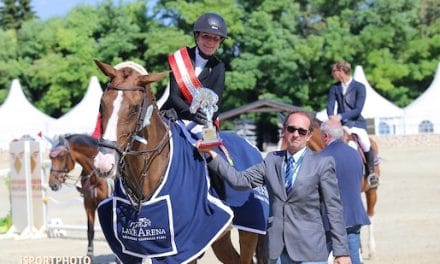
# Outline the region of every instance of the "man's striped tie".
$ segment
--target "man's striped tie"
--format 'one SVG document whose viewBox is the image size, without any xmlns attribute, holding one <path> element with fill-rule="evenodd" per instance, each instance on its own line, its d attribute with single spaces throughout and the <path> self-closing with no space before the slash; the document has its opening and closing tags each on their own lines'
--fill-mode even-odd
<svg viewBox="0 0 440 264">
<path fill-rule="evenodd" d="M 286 167 L 285 180 L 285 185 L 287 195 L 291 190 L 292 188 L 292 180 L 295 167 L 294 160 L 293 156 L 290 156 L 287 161 Z"/>
</svg>

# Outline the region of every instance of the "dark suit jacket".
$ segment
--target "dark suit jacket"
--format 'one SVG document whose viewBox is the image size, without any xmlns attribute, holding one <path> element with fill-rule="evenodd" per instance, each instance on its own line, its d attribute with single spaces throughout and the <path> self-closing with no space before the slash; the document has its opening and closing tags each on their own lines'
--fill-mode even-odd
<svg viewBox="0 0 440 264">
<path fill-rule="evenodd" d="M 298 261 L 326 261 L 328 256 L 326 245 L 325 233 L 320 210 L 320 201 L 323 201 L 328 209 L 328 214 L 332 227 L 331 233 L 335 256 L 349 255 L 346 236 L 345 225 L 343 219 L 338 187 L 336 178 L 333 158 L 321 156 L 307 148 L 291 192 L 287 195 L 285 188 L 282 164 L 287 151 L 276 151 L 268 154 L 262 163 L 257 164 L 242 172 L 238 172 L 221 158 L 217 157 L 208 163 L 209 168 L 215 171 L 224 178 L 233 186 L 238 189 L 247 189 L 262 185 L 266 185 L 268 191 L 270 206 L 270 213 L 267 234 L 268 238 L 269 258 L 274 259 L 279 257 L 285 247 L 291 259 Z"/>
<path fill-rule="evenodd" d="M 345 95 L 343 95 L 341 82 L 336 83 L 332 85 L 328 93 L 327 110 L 327 115 L 333 115 L 336 103 L 336 101 L 338 105 L 337 110 L 337 114 L 341 114 L 342 119 L 341 120 L 342 124 L 351 127 L 357 127 L 367 129 L 366 121 L 361 114 L 365 103 L 366 97 L 366 90 L 365 86 L 361 83 L 353 79 L 349 86 Z"/>
<path fill-rule="evenodd" d="M 346 227 L 349 227 L 357 225 L 366 225 L 371 224 L 361 199 L 361 182 L 363 175 L 363 165 L 358 152 L 341 140 L 335 140 L 321 151 L 321 154 L 325 156 L 330 156 L 334 158 L 336 166 L 336 173 L 344 214 L 344 219 Z"/>
<path fill-rule="evenodd" d="M 223 97 L 224 84 L 225 80 L 225 68 L 224 63 L 214 56 L 211 56 L 202 72 L 199 74 L 198 78 L 204 87 L 213 90 L 217 94 L 219 99 L 217 103 L 220 111 L 221 102 Z M 176 110 L 179 119 L 192 120 L 190 111 L 189 110 L 190 104 L 185 101 L 181 92 L 178 86 L 173 73 L 171 72 L 169 76 L 170 89 L 170 93 L 168 98 L 160 110 L 167 110 L 173 108 Z M 193 67 L 195 67 L 195 51 L 196 47 L 191 48 L 187 48 Z M 213 114 L 213 121 L 218 117 L 218 111 Z"/>
</svg>

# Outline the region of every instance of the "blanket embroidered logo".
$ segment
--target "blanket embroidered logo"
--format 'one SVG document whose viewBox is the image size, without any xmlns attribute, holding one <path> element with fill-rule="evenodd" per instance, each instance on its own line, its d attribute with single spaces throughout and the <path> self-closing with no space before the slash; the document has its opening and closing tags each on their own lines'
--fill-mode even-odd
<svg viewBox="0 0 440 264">
<path fill-rule="evenodd" d="M 169 196 L 161 196 L 161 197 L 150 201 L 143 204 L 139 211 L 135 210 L 127 200 L 120 197 L 114 197 L 113 204 L 113 211 L 116 218 L 113 229 L 124 251 L 132 255 L 140 257 L 163 256 L 177 253 L 174 238 L 174 228 L 172 217 L 170 200 Z"/>
<path fill-rule="evenodd" d="M 150 219 L 146 218 L 139 218 L 139 220 L 130 223 L 128 228 L 122 227 L 122 232 L 123 238 L 128 239 L 139 241 L 152 240 L 162 240 L 167 239 L 167 231 L 163 228 L 151 228 L 152 223 Z"/>
</svg>

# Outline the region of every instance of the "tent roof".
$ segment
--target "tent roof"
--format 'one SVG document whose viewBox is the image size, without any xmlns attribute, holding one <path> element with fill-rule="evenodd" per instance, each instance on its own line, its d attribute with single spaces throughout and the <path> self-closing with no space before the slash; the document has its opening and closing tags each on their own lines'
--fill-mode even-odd
<svg viewBox="0 0 440 264">
<path fill-rule="evenodd" d="M 0 120 L 2 121 L 2 125 L 0 128 L 0 147 L 7 148 L 11 140 L 18 138 L 26 134 L 36 137 L 39 132 L 46 133 L 50 131 L 51 124 L 56 120 L 42 112 L 32 105 L 26 98 L 21 87 L 18 79 L 13 79 L 10 90 L 4 103 L 0 107 Z"/>
<path fill-rule="evenodd" d="M 358 81 L 365 85 L 366 89 L 366 100 L 362 114 L 366 118 L 391 117 L 399 117 L 403 116 L 403 110 L 392 103 L 376 92 L 367 81 L 365 74 L 361 66 L 356 66 L 355 69 L 353 78 Z"/>
<path fill-rule="evenodd" d="M 92 76 L 90 80 L 88 88 L 82 100 L 68 112 L 55 121 L 53 130 L 51 131 L 55 134 L 78 133 L 92 133 L 96 123 L 97 117 L 99 110 L 99 106 L 102 94 L 102 90 L 98 80 L 96 76 Z"/>
<path fill-rule="evenodd" d="M 440 62 L 437 67 L 436 73 L 433 81 L 426 91 L 404 109 L 407 117 L 419 117 L 431 119 L 439 119 L 440 107 L 439 101 L 440 97 Z"/>
</svg>

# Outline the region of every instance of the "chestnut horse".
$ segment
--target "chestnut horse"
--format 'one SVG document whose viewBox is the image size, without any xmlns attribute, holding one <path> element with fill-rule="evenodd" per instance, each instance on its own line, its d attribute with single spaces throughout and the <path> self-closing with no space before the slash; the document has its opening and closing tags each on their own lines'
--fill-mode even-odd
<svg viewBox="0 0 440 264">
<path fill-rule="evenodd" d="M 58 143 L 53 146 L 49 155 L 51 162 L 49 181 L 49 185 L 53 191 L 57 191 L 61 189 L 62 184 L 66 183 L 66 178 L 72 178 L 67 174 L 74 169 L 75 163 L 81 164 L 82 170 L 80 176 L 81 186 L 78 190 L 84 198 L 84 207 L 86 211 L 87 219 L 87 232 L 88 242 L 87 255 L 93 257 L 94 221 L 95 223 L 95 211 L 99 203 L 110 195 L 113 190 L 113 180 L 109 179 L 100 178 L 95 175 L 93 165 L 93 160 L 98 151 L 97 140 L 90 136 L 82 134 L 73 134 L 66 136 L 60 137 Z"/>
<path fill-rule="evenodd" d="M 368 239 L 369 257 L 373 258 L 376 252 L 376 245 L 374 235 L 374 227 L 373 223 L 374 209 L 377 202 L 377 187 L 371 188 L 367 179 L 367 174 L 362 179 L 361 189 L 360 191 L 365 193 L 366 201 L 367 213 L 369 217 L 371 223 L 368 227 Z M 309 148 L 315 151 L 321 151 L 325 146 L 321 139 L 320 132 L 320 127 L 321 121 L 315 118 L 312 125 L 313 129 L 312 136 L 308 143 Z M 374 151 L 377 158 L 378 155 L 378 146 L 375 140 L 370 137 L 371 147 Z M 344 141 L 351 140 L 356 141 L 356 136 L 344 134 Z M 380 175 L 380 167 L 378 162 L 375 162 L 374 170 L 377 175 Z M 281 138 L 278 148 L 281 149 L 287 147 Z M 362 154 L 362 150 L 358 150 Z"/>
<path fill-rule="evenodd" d="M 173 262 L 196 263 L 198 257 L 193 255 L 187 256 L 187 246 L 191 244 L 186 241 L 182 247 L 175 251 L 161 251 L 157 249 L 154 253 L 146 246 L 135 245 L 133 241 L 139 241 L 139 236 L 135 237 L 131 226 L 151 226 L 154 219 L 150 220 L 151 215 L 139 217 L 143 210 L 147 210 L 149 204 L 155 204 L 159 197 L 170 194 L 165 192 L 166 188 L 178 188 L 179 195 L 188 195 L 194 192 L 203 193 L 204 199 L 207 195 L 209 201 L 215 201 L 221 212 L 209 203 L 203 202 L 200 206 L 193 205 L 190 211 L 186 211 L 184 216 L 196 214 L 209 208 L 210 215 L 222 215 L 225 211 L 230 213 L 230 218 L 222 228 L 212 226 L 216 222 L 205 221 L 201 227 L 205 226 L 204 232 L 216 232 L 206 245 L 212 244 L 214 252 L 223 263 L 251 263 L 258 240 L 258 234 L 240 230 L 239 237 L 241 256 L 237 254 L 230 240 L 230 231 L 228 227 L 232 218 L 232 213 L 231 209 L 215 198 L 200 191 L 187 190 L 187 185 L 181 181 L 181 186 L 172 183 L 177 175 L 172 175 L 171 171 L 179 166 L 178 177 L 184 179 L 196 177 L 196 185 L 208 183 L 206 177 L 198 176 L 200 163 L 206 176 L 206 166 L 203 158 L 185 137 L 186 131 L 176 123 L 168 121 L 161 116 L 153 94 L 150 88 L 150 84 L 166 76 L 168 72 L 147 74 L 139 65 L 128 62 L 122 66 L 112 66 L 101 62 L 95 61 L 100 70 L 111 79 L 101 99 L 103 142 L 102 146 L 114 149 L 119 155 L 118 167 L 119 177 L 115 193 L 120 193 L 122 198 L 112 204 L 118 204 L 119 200 L 127 201 L 123 210 L 113 206 L 113 210 L 128 211 L 127 206 L 136 212 L 124 213 L 138 216 L 136 220 L 132 221 L 121 218 L 125 227 L 120 228 L 124 234 L 120 235 L 115 232 L 105 232 L 106 238 L 114 253 L 131 262 L 140 262 L 144 258 L 150 258 L 154 262 Z M 103 201 L 98 209 L 99 218 L 103 227 L 112 218 L 110 202 Z M 183 233 L 199 232 L 200 227 L 192 224 L 191 231 L 183 229 Z M 122 242 L 121 236 L 127 235 L 129 231 L 132 241 Z M 182 209 L 177 202 L 172 200 L 173 210 Z M 175 218 L 174 224 L 186 220 L 170 216 Z M 202 255 L 206 249 L 202 248 L 197 255 Z M 181 152 L 184 154 L 176 158 L 176 154 Z M 95 159 L 95 165 L 101 162 Z M 168 227 L 163 227 L 165 234 Z M 191 164 L 185 165 L 188 159 Z M 225 232 L 223 236 L 219 233 Z"/>
</svg>

